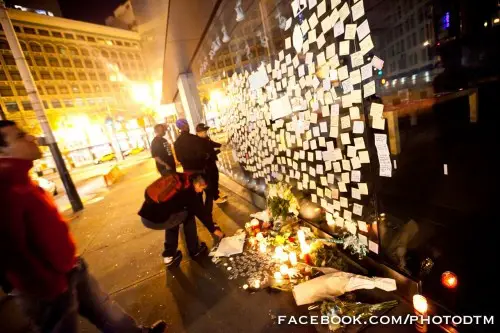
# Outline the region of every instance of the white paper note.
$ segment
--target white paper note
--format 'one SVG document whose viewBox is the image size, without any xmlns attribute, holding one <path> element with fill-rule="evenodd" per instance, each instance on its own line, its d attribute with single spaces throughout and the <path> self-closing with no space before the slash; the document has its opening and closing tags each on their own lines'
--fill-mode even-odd
<svg viewBox="0 0 500 333">
<path fill-rule="evenodd" d="M 363 137 L 357 137 L 353 139 L 355 146 L 355 147 L 357 150 L 361 150 L 366 149 L 365 142 Z"/>
<path fill-rule="evenodd" d="M 339 44 L 339 55 L 349 55 L 350 51 L 350 44 L 348 40 L 344 40 L 346 41 L 341 41 Z"/>
<path fill-rule="evenodd" d="M 353 85 L 354 84 L 359 84 L 361 81 L 361 74 L 359 69 L 356 69 L 350 72 L 350 79 Z"/>
<path fill-rule="evenodd" d="M 351 188 L 351 194 L 352 198 L 359 200 L 361 200 L 361 195 L 359 189 L 353 188 Z"/>
<path fill-rule="evenodd" d="M 374 67 L 380 70 L 381 69 L 383 68 L 384 62 L 384 61 L 376 56 L 375 55 L 372 59 L 372 63 L 373 67 Z"/>
<path fill-rule="evenodd" d="M 359 182 L 358 187 L 360 194 L 364 195 L 368 195 L 368 188 L 367 183 L 360 183 Z"/>
<path fill-rule="evenodd" d="M 348 40 L 354 40 L 356 35 L 356 31 L 357 25 L 355 24 L 346 24 L 345 29 L 345 33 L 344 38 Z"/>
<path fill-rule="evenodd" d="M 354 170 L 352 171 L 351 172 L 351 181 L 354 182 L 355 182 L 359 183 L 361 179 L 361 172 L 358 170 Z"/>
<path fill-rule="evenodd" d="M 351 157 L 351 161 L 352 167 L 353 169 L 357 169 L 361 168 L 361 163 L 358 157 L 353 157 L 352 159 Z"/>
<path fill-rule="evenodd" d="M 342 82 L 343 93 L 346 94 L 350 93 L 353 89 L 353 84 L 350 78 L 348 78 Z"/>
<path fill-rule="evenodd" d="M 351 143 L 350 138 L 350 137 L 349 133 L 342 133 L 341 136 L 341 143 L 344 145 L 349 145 Z"/>
<path fill-rule="evenodd" d="M 376 129 L 383 130 L 385 129 L 385 118 L 383 118 L 373 117 L 372 122 L 372 127 Z"/>
<path fill-rule="evenodd" d="M 362 65 L 363 65 L 364 61 L 362 52 L 360 51 L 359 51 L 351 54 L 351 62 L 352 68 L 358 67 Z"/>
<path fill-rule="evenodd" d="M 338 74 L 338 79 L 341 81 L 343 81 L 347 79 L 349 75 L 347 66 L 342 66 L 337 70 Z"/>
<path fill-rule="evenodd" d="M 352 6 L 352 16 L 354 22 L 364 15 L 365 11 L 364 12 L 364 7 L 363 2 L 365 1 L 359 1 L 359 2 Z"/>
<path fill-rule="evenodd" d="M 334 28 L 334 37 L 337 37 L 343 34 L 344 32 L 344 23 L 342 21 L 338 21 L 340 22 L 335 23 Z"/>
<path fill-rule="evenodd" d="M 368 151 L 359 151 L 358 153 L 360 161 L 363 164 L 370 163 L 369 155 Z"/>
<path fill-rule="evenodd" d="M 375 94 L 375 89 L 376 89 L 374 80 L 369 82 L 369 83 L 363 85 L 363 94 L 364 98 L 368 97 Z"/>
<path fill-rule="evenodd" d="M 317 11 L 317 16 L 320 17 L 326 13 L 326 1 L 322 1 L 322 2 L 318 4 Z"/>
<path fill-rule="evenodd" d="M 346 1 L 343 6 L 339 9 L 339 12 L 340 20 L 343 21 L 349 16 L 350 12 L 349 6 L 348 5 Z"/>
<path fill-rule="evenodd" d="M 342 169 L 346 171 L 351 171 L 351 164 L 349 160 L 342 160 Z"/>
<path fill-rule="evenodd" d="M 361 67 L 361 78 L 363 81 L 367 79 L 372 77 L 373 74 L 372 69 L 372 64 L 370 63 L 367 64 Z"/>
<path fill-rule="evenodd" d="M 316 41 L 318 49 L 320 49 L 326 44 L 326 40 L 324 34 L 322 33 L 323 34 L 319 35 Z"/>
<path fill-rule="evenodd" d="M 285 49 L 288 49 L 292 47 L 292 42 L 290 37 L 289 37 L 285 39 Z"/>
<path fill-rule="evenodd" d="M 383 104 L 372 102 L 370 108 L 370 116 L 376 118 L 380 118 L 383 116 L 383 112 L 384 106 Z"/>
<path fill-rule="evenodd" d="M 333 164 L 333 168 L 335 173 L 341 173 L 342 171 L 341 164 L 338 162 L 334 162 Z"/>
<path fill-rule="evenodd" d="M 357 27 L 357 31 L 358 39 L 361 40 L 369 34 L 370 32 L 369 24 L 367 19 L 366 19 Z"/>
<path fill-rule="evenodd" d="M 372 40 L 371 35 L 369 35 L 363 39 L 359 44 L 362 54 L 364 55 L 366 54 L 374 48 L 374 45 Z"/>
<path fill-rule="evenodd" d="M 351 127 L 351 123 L 350 116 L 348 115 L 341 117 L 341 127 L 342 129 L 346 129 Z"/>
</svg>

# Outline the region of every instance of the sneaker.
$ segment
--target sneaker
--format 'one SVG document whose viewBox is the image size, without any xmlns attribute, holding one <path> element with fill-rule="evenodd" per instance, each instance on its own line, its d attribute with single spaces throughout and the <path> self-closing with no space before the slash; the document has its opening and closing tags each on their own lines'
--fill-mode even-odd
<svg viewBox="0 0 500 333">
<path fill-rule="evenodd" d="M 191 254 L 191 257 L 194 259 L 199 257 L 204 254 L 208 251 L 208 248 L 206 244 L 207 243 L 201 242 L 197 252 L 193 254 Z"/>
<path fill-rule="evenodd" d="M 167 327 L 167 325 L 165 321 L 161 320 L 155 323 L 149 328 L 147 332 L 150 333 L 164 333 Z"/>
<path fill-rule="evenodd" d="M 182 259 L 182 252 L 178 250 L 175 256 L 168 257 L 164 257 L 164 264 L 168 267 L 175 267 L 179 265 Z"/>
<path fill-rule="evenodd" d="M 216 200 L 214 200 L 214 203 L 219 204 L 221 204 L 227 202 L 227 198 L 220 197 Z"/>
</svg>

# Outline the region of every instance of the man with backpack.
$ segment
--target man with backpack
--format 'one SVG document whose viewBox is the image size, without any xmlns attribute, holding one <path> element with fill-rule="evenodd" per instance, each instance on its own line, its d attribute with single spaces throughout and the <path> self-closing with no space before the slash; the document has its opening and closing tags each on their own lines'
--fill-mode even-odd
<svg viewBox="0 0 500 333">
<path fill-rule="evenodd" d="M 148 228 L 156 230 L 165 230 L 165 239 L 163 255 L 165 266 L 170 267 L 178 266 L 182 259 L 182 252 L 178 250 L 179 225 L 183 225 L 187 248 L 191 258 L 197 258 L 208 251 L 206 243 L 199 243 L 195 219 L 195 215 L 218 240 L 224 236 L 220 229 L 214 225 L 211 214 L 208 213 L 199 198 L 199 194 L 206 189 L 207 183 L 201 174 L 179 173 L 171 173 L 155 181 L 146 189 L 145 200 L 139 212 L 143 224 Z"/>
</svg>

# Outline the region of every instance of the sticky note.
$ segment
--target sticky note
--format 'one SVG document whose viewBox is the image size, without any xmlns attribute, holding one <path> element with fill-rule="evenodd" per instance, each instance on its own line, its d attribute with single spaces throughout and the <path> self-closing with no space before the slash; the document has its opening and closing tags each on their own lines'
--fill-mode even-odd
<svg viewBox="0 0 500 333">
<path fill-rule="evenodd" d="M 373 67 L 374 67 L 380 70 L 381 69 L 383 68 L 384 62 L 383 60 L 376 56 L 375 55 L 372 59 L 372 63 Z"/>
<path fill-rule="evenodd" d="M 369 35 L 363 39 L 359 44 L 362 54 L 364 55 L 366 54 L 374 48 L 374 45 L 372 40 L 371 35 Z"/>
<path fill-rule="evenodd" d="M 359 182 L 358 187 L 360 194 L 367 195 L 368 195 L 368 188 L 367 183 L 360 183 Z"/>
<path fill-rule="evenodd" d="M 308 21 L 308 22 L 310 29 L 314 30 L 314 29 L 317 25 L 319 23 L 317 18 L 316 13 L 313 13 L 310 17 Z"/>
<path fill-rule="evenodd" d="M 383 118 L 373 117 L 372 122 L 372 127 L 376 129 L 383 130 L 385 129 L 385 119 Z"/>
<path fill-rule="evenodd" d="M 333 165 L 334 171 L 335 173 L 339 173 L 342 172 L 341 164 L 338 162 L 334 162 Z"/>
<path fill-rule="evenodd" d="M 347 192 L 347 190 L 346 186 L 344 182 L 338 182 L 338 188 L 340 192 L 345 193 Z"/>
<path fill-rule="evenodd" d="M 361 172 L 358 170 L 355 170 L 351 171 L 351 181 L 354 182 L 360 182 L 361 180 Z"/>
<path fill-rule="evenodd" d="M 353 188 L 351 188 L 351 194 L 352 198 L 359 200 L 361 200 L 361 195 L 359 189 Z"/>
<path fill-rule="evenodd" d="M 355 21 L 362 17 L 365 14 L 363 1 L 359 1 L 359 2 L 353 5 L 351 9 L 352 11 L 352 17 L 353 21 Z"/>
<path fill-rule="evenodd" d="M 361 67 L 361 78 L 363 81 L 367 79 L 372 77 L 373 73 L 372 71 L 372 67 L 371 63 L 370 63 Z"/>
<path fill-rule="evenodd" d="M 335 54 L 335 43 L 334 43 L 330 44 L 330 45 L 326 47 L 326 58 L 328 59 L 332 58 Z"/>
<path fill-rule="evenodd" d="M 370 32 L 369 24 L 367 19 L 366 19 L 357 27 L 357 31 L 358 39 L 361 40 L 369 34 Z"/>
<path fill-rule="evenodd" d="M 285 49 L 288 49 L 292 47 L 292 42 L 290 37 L 289 37 L 285 39 Z"/>
<path fill-rule="evenodd" d="M 370 107 L 370 116 L 374 117 L 381 118 L 383 114 L 384 105 L 382 104 L 377 103 L 373 102 Z"/>
<path fill-rule="evenodd" d="M 349 74 L 348 75 L 348 70 L 347 66 L 342 66 L 337 70 L 338 74 L 338 77 L 340 81 L 343 81 L 347 79 Z"/>
<path fill-rule="evenodd" d="M 369 155 L 368 151 L 359 151 L 358 153 L 360 161 L 363 164 L 370 163 Z"/>
<path fill-rule="evenodd" d="M 351 54 L 351 62 L 352 68 L 355 68 L 363 65 L 364 64 L 363 53 L 360 51 L 359 51 Z"/>
<path fill-rule="evenodd" d="M 349 160 L 342 160 L 342 169 L 346 171 L 351 171 L 351 164 Z"/>
<path fill-rule="evenodd" d="M 339 55 L 349 55 L 350 51 L 350 43 L 348 40 L 344 40 L 339 43 Z"/>
<path fill-rule="evenodd" d="M 346 24 L 345 27 L 344 38 L 348 40 L 354 40 L 356 35 L 356 32 L 357 24 Z"/>
<path fill-rule="evenodd" d="M 355 147 L 356 149 L 361 150 L 366 149 L 364 139 L 363 137 L 356 137 L 355 139 L 354 137 L 354 141 Z"/>
<path fill-rule="evenodd" d="M 343 34 L 344 34 L 344 23 L 342 21 L 338 21 L 340 22 L 335 23 L 334 28 L 334 37 L 337 37 Z"/>
<path fill-rule="evenodd" d="M 350 137 L 349 133 L 342 133 L 341 136 L 341 141 L 343 145 L 349 145 L 351 143 L 350 138 Z"/>
<path fill-rule="evenodd" d="M 348 115 L 341 117 L 341 128 L 344 129 L 350 128 L 351 124 L 350 116 Z"/>
<path fill-rule="evenodd" d="M 361 163 L 358 157 L 353 157 L 352 159 L 351 157 L 351 161 L 352 167 L 353 169 L 357 169 L 361 168 Z"/>
<path fill-rule="evenodd" d="M 327 123 L 325 122 L 321 122 L 320 125 L 320 131 L 323 133 L 327 133 L 328 131 L 327 127 Z"/>
<path fill-rule="evenodd" d="M 375 83 L 374 81 L 370 81 L 370 82 L 364 85 L 363 86 L 363 94 L 364 98 L 368 97 L 375 94 Z"/>
</svg>

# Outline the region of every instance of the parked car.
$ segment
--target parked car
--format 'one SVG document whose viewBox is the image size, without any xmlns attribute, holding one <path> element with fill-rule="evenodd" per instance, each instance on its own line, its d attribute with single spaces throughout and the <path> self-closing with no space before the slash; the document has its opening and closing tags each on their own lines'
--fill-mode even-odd
<svg viewBox="0 0 500 333">
<path fill-rule="evenodd" d="M 146 149 L 143 147 L 137 147 L 133 148 L 124 152 L 123 155 L 126 156 L 135 155 L 140 153 L 144 151 Z"/>
<path fill-rule="evenodd" d="M 114 160 L 116 160 L 116 155 L 113 153 L 109 153 L 104 155 L 99 158 L 95 159 L 94 162 L 95 164 L 99 164 L 107 162 Z"/>
</svg>

